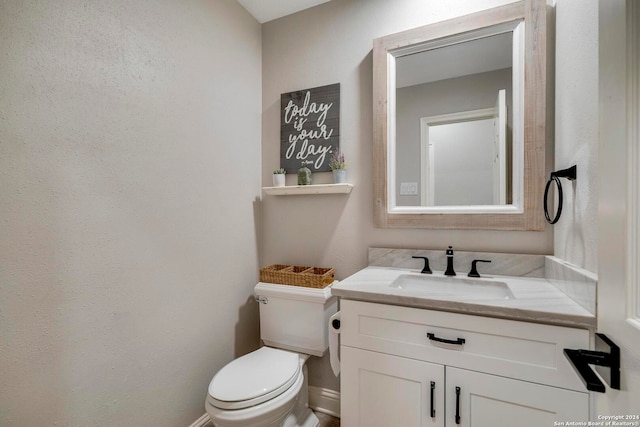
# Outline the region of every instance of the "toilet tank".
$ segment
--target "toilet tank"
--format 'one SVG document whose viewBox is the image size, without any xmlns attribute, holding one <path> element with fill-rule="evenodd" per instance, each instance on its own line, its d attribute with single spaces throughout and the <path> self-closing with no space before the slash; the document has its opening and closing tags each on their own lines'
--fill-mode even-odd
<svg viewBox="0 0 640 427">
<path fill-rule="evenodd" d="M 331 295 L 331 286 L 320 289 L 260 282 L 255 286 L 254 291 L 259 301 L 261 337 L 266 346 L 279 348 L 321 357 L 328 346 L 328 320 L 337 310 L 337 297 Z"/>
</svg>

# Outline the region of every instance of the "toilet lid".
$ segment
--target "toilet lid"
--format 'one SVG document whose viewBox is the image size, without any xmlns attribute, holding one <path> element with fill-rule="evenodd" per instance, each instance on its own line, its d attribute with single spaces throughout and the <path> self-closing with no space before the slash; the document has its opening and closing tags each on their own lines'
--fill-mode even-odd
<svg viewBox="0 0 640 427">
<path fill-rule="evenodd" d="M 212 405 L 222 409 L 239 409 L 253 406 L 273 398 L 288 389 L 296 380 L 300 372 L 299 357 L 297 353 L 267 347 L 263 347 L 229 363 L 216 374 L 210 383 L 208 392 Z"/>
</svg>

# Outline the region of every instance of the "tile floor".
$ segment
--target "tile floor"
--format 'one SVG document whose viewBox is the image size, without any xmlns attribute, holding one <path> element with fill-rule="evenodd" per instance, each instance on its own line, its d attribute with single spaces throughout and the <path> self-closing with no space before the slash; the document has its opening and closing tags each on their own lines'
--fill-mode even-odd
<svg viewBox="0 0 640 427">
<path fill-rule="evenodd" d="M 329 415 L 317 412 L 316 413 L 316 414 L 320 421 L 320 423 L 319 427 L 340 427 L 340 419 L 333 417 Z"/>
</svg>

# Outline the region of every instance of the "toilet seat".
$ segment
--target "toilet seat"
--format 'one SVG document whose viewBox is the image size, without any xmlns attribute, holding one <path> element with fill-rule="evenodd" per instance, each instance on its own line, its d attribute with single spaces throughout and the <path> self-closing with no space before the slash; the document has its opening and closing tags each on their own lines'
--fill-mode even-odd
<svg viewBox="0 0 640 427">
<path fill-rule="evenodd" d="M 209 385 L 208 400 L 210 404 L 217 408 L 231 410 L 251 407 L 272 399 L 289 389 L 299 378 L 302 374 L 298 353 L 267 347 L 263 347 L 229 363 L 216 374 Z"/>
</svg>

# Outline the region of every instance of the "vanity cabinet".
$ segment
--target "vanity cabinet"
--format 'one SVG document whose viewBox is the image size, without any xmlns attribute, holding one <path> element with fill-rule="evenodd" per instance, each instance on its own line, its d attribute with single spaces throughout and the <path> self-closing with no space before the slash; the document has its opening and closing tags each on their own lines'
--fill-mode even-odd
<svg viewBox="0 0 640 427">
<path fill-rule="evenodd" d="M 442 365 L 344 346 L 341 349 L 341 426 L 444 426 L 444 389 L 445 367 Z M 432 408 L 436 416 L 430 417 Z"/>
<path fill-rule="evenodd" d="M 408 426 L 472 426 L 477 427 L 553 425 L 554 421 L 588 420 L 588 393 L 563 354 L 563 348 L 589 348 L 588 330 L 365 302 L 341 300 L 341 422 L 345 427 Z"/>
</svg>

